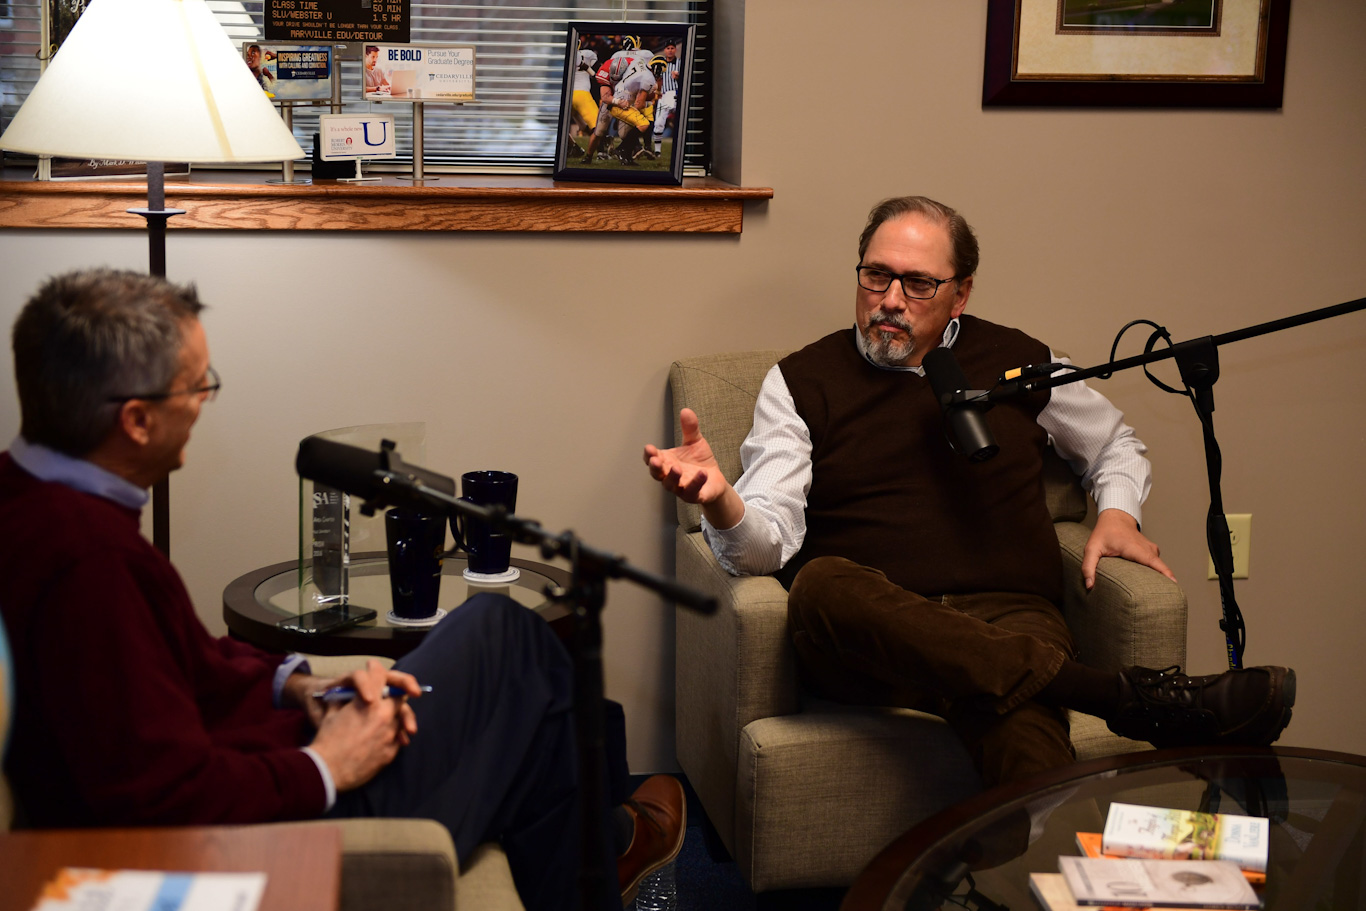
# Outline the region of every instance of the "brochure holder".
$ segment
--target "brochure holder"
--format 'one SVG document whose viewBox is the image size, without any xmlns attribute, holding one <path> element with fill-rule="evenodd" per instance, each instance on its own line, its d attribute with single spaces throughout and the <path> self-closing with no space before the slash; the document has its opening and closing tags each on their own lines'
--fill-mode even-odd
<svg viewBox="0 0 1366 911">
<path fill-rule="evenodd" d="M 319 117 L 319 155 L 323 161 L 354 161 L 355 173 L 353 177 L 337 177 L 339 181 L 349 182 L 380 179 L 362 174 L 361 161 L 367 159 L 392 159 L 396 157 L 394 118 L 391 114 L 346 115 L 324 114 Z"/>
<path fill-rule="evenodd" d="M 330 101 L 338 84 L 335 48 L 326 44 L 303 44 L 270 42 L 252 39 L 242 42 L 241 49 L 244 62 L 267 96 L 280 110 L 284 125 L 293 133 L 293 107 L 300 105 L 323 105 Z M 313 183 L 310 179 L 295 179 L 295 162 L 286 160 L 282 164 L 282 177 L 266 180 L 269 185 L 305 185 Z"/>
<path fill-rule="evenodd" d="M 412 106 L 413 161 L 411 177 L 399 179 L 420 183 L 441 178 L 427 178 L 424 173 L 424 102 L 429 101 L 458 104 L 475 101 L 475 47 L 467 45 L 426 44 L 377 44 L 368 46 L 364 64 L 367 70 L 373 72 L 373 83 L 362 84 L 362 99 L 376 103 L 404 103 Z"/>
</svg>

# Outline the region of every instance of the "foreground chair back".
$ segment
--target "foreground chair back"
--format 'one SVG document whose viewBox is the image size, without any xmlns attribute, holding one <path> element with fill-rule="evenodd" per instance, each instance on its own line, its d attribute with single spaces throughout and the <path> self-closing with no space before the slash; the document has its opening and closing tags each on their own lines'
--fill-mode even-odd
<svg viewBox="0 0 1366 911">
<path fill-rule="evenodd" d="M 711 617 L 680 609 L 676 618 L 677 756 L 712 824 L 753 890 L 849 885 L 875 854 L 912 825 L 982 788 L 968 754 L 941 718 L 904 709 L 854 707 L 807 699 L 800 691 L 786 626 L 786 592 L 773 577 L 732 577 L 721 568 L 702 538 L 698 507 L 678 502 L 677 580 L 717 598 L 721 608 Z M 1154 571 L 1119 559 L 1102 559 L 1094 592 L 1087 596 L 1079 572 L 1086 535 L 1087 498 L 1066 463 L 1054 457 L 1045 483 L 1067 574 L 1064 609 L 1084 662 L 1110 671 L 1136 664 L 1158 667 L 1185 663 L 1187 605 L 1179 586 Z M 681 437 L 676 415 L 683 406 L 693 409 L 728 481 L 740 477 L 740 445 L 751 427 L 753 406 L 765 374 L 787 351 L 766 349 L 677 360 L 669 370 L 676 443 Z M 1147 747 L 1112 735 L 1099 719 L 1073 713 L 1072 736 L 1080 759 Z"/>
</svg>

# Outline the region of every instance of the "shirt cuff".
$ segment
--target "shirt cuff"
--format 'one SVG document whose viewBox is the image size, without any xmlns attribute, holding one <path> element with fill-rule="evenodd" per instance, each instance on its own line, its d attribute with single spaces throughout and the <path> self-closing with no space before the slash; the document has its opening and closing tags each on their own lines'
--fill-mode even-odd
<svg viewBox="0 0 1366 911">
<path fill-rule="evenodd" d="M 1096 494 L 1097 506 L 1097 513 L 1106 509 L 1118 509 L 1127 513 L 1134 518 L 1140 529 L 1142 524 L 1141 506 L 1142 498 L 1138 492 L 1131 489 L 1117 489 L 1123 485 L 1107 485 L 1107 490 Z"/>
<path fill-rule="evenodd" d="M 325 788 L 326 804 L 324 813 L 330 811 L 336 803 L 337 793 L 336 787 L 330 771 L 322 757 L 310 747 L 302 747 L 301 750 L 313 760 L 320 774 Z"/>
<path fill-rule="evenodd" d="M 703 518 L 702 527 L 704 537 L 722 567 L 732 575 L 765 575 L 776 571 L 782 564 L 782 551 L 781 542 L 775 530 L 747 503 L 745 513 L 736 525 L 728 529 L 717 529 Z"/>
<path fill-rule="evenodd" d="M 276 670 L 273 680 L 273 706 L 278 709 L 283 707 L 283 690 L 285 682 L 294 673 L 311 673 L 311 669 L 305 655 L 295 653 L 288 656 Z"/>
</svg>

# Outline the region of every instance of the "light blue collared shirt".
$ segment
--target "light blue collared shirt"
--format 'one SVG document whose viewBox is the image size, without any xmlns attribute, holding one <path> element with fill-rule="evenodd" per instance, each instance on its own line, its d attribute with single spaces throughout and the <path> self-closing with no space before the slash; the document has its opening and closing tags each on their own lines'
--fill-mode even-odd
<svg viewBox="0 0 1366 911">
<path fill-rule="evenodd" d="M 42 445 L 29 443 L 21 436 L 16 436 L 8 450 L 14 461 L 27 472 L 43 481 L 59 483 L 79 491 L 104 498 L 131 509 L 141 510 L 149 500 L 148 492 L 135 484 L 91 462 L 70 456 Z"/>
</svg>

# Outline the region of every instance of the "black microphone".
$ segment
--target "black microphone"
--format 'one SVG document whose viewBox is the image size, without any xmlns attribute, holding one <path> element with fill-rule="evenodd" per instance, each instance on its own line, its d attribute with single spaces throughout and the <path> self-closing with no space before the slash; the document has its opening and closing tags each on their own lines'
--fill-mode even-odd
<svg viewBox="0 0 1366 911">
<path fill-rule="evenodd" d="M 296 460 L 296 471 L 300 476 L 361 498 L 365 501 L 364 511 L 369 512 L 392 505 L 406 505 L 431 510 L 435 504 L 416 484 L 454 497 L 456 486 L 453 478 L 404 463 L 389 441 L 385 440 L 379 453 L 317 437 L 309 437 L 301 441 Z M 400 482 L 395 484 L 394 475 L 398 476 Z"/>
<path fill-rule="evenodd" d="M 962 401 L 956 398 L 969 390 L 968 382 L 950 348 L 938 347 L 924 356 L 922 366 L 949 425 L 952 441 L 956 443 L 955 449 L 973 462 L 982 462 L 995 456 L 999 449 L 983 415 L 990 403 Z"/>
</svg>

